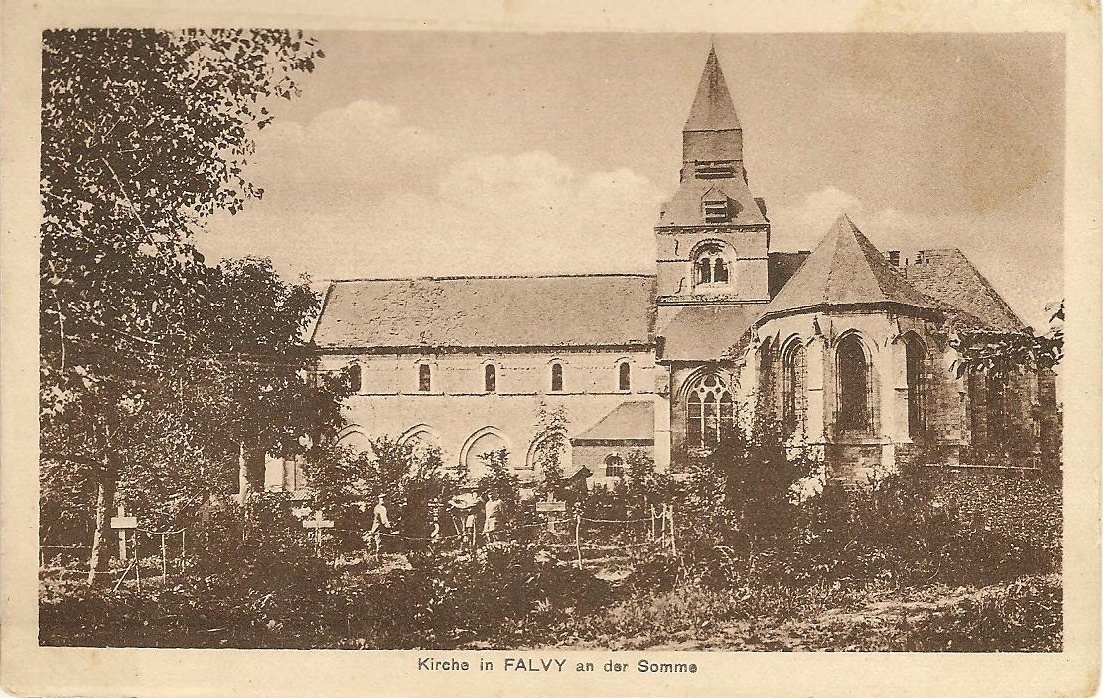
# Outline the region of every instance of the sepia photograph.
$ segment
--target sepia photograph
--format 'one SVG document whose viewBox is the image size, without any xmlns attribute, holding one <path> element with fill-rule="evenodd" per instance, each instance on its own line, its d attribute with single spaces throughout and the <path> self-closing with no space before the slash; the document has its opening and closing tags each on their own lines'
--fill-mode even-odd
<svg viewBox="0 0 1103 698">
<path fill-rule="evenodd" d="M 1063 45 L 1057 36 L 647 36 L 88 29 L 43 34 L 42 127 L 40 642 L 46 645 L 338 649 L 599 647 L 795 651 L 1061 651 L 1061 464 Z"/>
<path fill-rule="evenodd" d="M 4 616 L 45 659 L 133 662 L 134 678 L 72 684 L 64 695 L 147 695 L 156 650 L 188 650 L 162 682 L 167 695 L 211 695 L 194 659 L 233 674 L 254 655 L 268 667 L 354 666 L 363 678 L 396 671 L 395 695 L 433 695 L 464 676 L 463 690 L 505 691 L 511 676 L 606 683 L 545 684 L 541 691 L 604 696 L 619 677 L 674 696 L 724 684 L 724 662 L 796 662 L 891 657 L 918 662 L 928 680 L 970 658 L 1010 667 L 1098 647 L 1098 570 L 1086 576 L 1076 559 L 1098 561 L 1098 437 L 1078 437 L 1098 419 L 1098 355 L 1077 344 L 1100 320 L 1080 299 L 1098 285 L 1098 245 L 1068 200 L 1098 197 L 1099 172 L 1072 175 L 1077 108 L 1069 73 L 1075 48 L 1064 31 L 848 31 L 654 30 L 486 28 L 305 21 L 44 23 L 22 44 L 40 69 L 21 76 L 38 140 L 27 168 L 27 249 L 4 287 L 8 348 L 16 309 L 28 318 L 20 385 L 6 361 L 4 407 L 24 413 L 18 434 L 6 423 L 5 454 L 18 442 L 24 508 L 4 518 L 5 552 L 25 533 L 26 611 Z M 1098 656 L 1075 665 L 1098 679 Z M 1021 694 L 1044 694 L 1044 671 Z"/>
</svg>

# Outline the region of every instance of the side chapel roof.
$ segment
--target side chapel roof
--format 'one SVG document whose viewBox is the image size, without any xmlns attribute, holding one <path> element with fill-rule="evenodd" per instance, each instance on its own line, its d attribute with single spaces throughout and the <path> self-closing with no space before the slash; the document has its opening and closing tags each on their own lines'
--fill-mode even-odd
<svg viewBox="0 0 1103 698">
<path fill-rule="evenodd" d="M 733 343 L 743 335 L 761 316 L 765 307 L 763 304 L 733 304 L 729 305 L 700 305 L 688 306 L 679 311 L 658 333 L 665 339 L 660 361 L 712 361 L 724 356 Z"/>
<path fill-rule="evenodd" d="M 921 292 L 933 298 L 961 324 L 970 325 L 978 329 L 1013 332 L 1024 331 L 1027 327 L 1001 296 L 959 249 L 922 250 L 915 261 L 902 268 L 908 282 Z"/>
<path fill-rule="evenodd" d="M 654 421 L 655 404 L 650 401 L 626 401 L 619 405 L 588 429 L 571 439 L 572 445 L 584 445 L 588 441 L 653 441 L 655 432 Z"/>
</svg>

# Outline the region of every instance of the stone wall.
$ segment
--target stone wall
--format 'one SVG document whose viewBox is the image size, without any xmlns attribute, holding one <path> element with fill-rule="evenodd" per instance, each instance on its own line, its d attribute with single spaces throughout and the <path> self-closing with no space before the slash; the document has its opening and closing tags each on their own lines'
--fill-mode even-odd
<svg viewBox="0 0 1103 698">
<path fill-rule="evenodd" d="M 532 466 L 540 408 L 563 408 L 569 421 L 570 436 L 587 430 L 624 401 L 650 399 L 666 404 L 656 391 L 653 355 L 645 350 L 548 350 L 538 351 L 465 352 L 428 354 L 352 355 L 326 355 L 321 358 L 321 370 L 339 370 L 355 361 L 362 369 L 362 390 L 345 401 L 345 413 L 349 426 L 342 435 L 344 444 L 366 449 L 368 439 L 383 434 L 399 439 L 417 438 L 439 446 L 446 466 L 467 464 L 476 478 L 479 474 L 478 453 L 502 446 L 508 450 L 511 466 L 521 477 L 535 477 Z M 418 365 L 429 364 L 432 375 L 430 391 L 418 391 Z M 631 390 L 619 390 L 619 365 L 626 360 L 631 366 Z M 551 365 L 557 361 L 563 368 L 563 391 L 551 391 Z M 496 392 L 484 391 L 484 370 L 489 362 L 496 366 Z M 564 465 L 565 471 L 573 468 L 569 448 Z"/>
</svg>

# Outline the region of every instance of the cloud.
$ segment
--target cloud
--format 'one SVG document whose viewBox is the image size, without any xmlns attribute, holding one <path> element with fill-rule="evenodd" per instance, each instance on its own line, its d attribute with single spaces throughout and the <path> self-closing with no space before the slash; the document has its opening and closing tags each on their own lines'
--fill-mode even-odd
<svg viewBox="0 0 1103 698">
<path fill-rule="evenodd" d="M 359 100 L 344 107 L 324 112 L 307 124 L 280 123 L 262 132 L 248 175 L 265 190 L 265 198 L 235 217 L 217 216 L 199 242 L 212 257 L 257 254 L 271 256 L 278 269 L 290 274 L 308 271 L 313 278 L 383 277 L 422 275 L 650 270 L 654 260 L 652 229 L 662 194 L 648 179 L 628 169 L 580 173 L 548 151 L 481 154 L 405 122 L 396 107 Z"/>
<path fill-rule="evenodd" d="M 770 207 L 773 250 L 814 249 L 840 214 L 846 213 L 860 230 L 882 251 L 899 250 L 905 259 L 913 258 L 920 249 L 959 248 L 964 252 L 1028 324 L 1044 328 L 1047 318 L 1044 314 L 1045 303 L 1062 297 L 1060 257 L 1052 264 L 1036 261 L 1029 274 L 1023 274 L 1022 259 L 1046 260 L 1054 258 L 1043 247 L 1052 244 L 1052 236 L 1040 235 L 1012 246 L 1005 243 L 1004 233 L 1022 221 L 1014 220 L 1015 212 L 1008 209 L 996 209 L 980 214 L 941 211 L 923 212 L 903 211 L 893 207 L 872 207 L 852 193 L 831 186 L 806 194 L 797 205 Z"/>
<path fill-rule="evenodd" d="M 913 254 L 918 248 L 951 247 L 960 242 L 959 233 L 963 222 L 942 217 L 904 212 L 892 207 L 877 208 L 868 206 L 859 196 L 832 186 L 808 194 L 795 206 L 779 206 L 771 209 L 773 248 L 778 249 L 813 249 L 841 214 L 846 214 L 881 250 L 894 249 Z"/>
</svg>

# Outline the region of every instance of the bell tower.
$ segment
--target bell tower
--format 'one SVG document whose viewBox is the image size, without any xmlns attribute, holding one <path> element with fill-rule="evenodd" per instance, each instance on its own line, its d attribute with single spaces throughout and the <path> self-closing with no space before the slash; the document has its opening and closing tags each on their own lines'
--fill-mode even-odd
<svg viewBox="0 0 1103 698">
<path fill-rule="evenodd" d="M 743 152 L 743 131 L 714 47 L 710 51 L 682 134 L 683 152 L 679 188 L 662 209 L 655 231 L 657 246 L 657 284 L 660 326 L 682 306 L 701 304 L 765 303 L 769 300 L 767 267 L 770 231 L 764 200 L 755 198 L 749 190 Z"/>
</svg>

